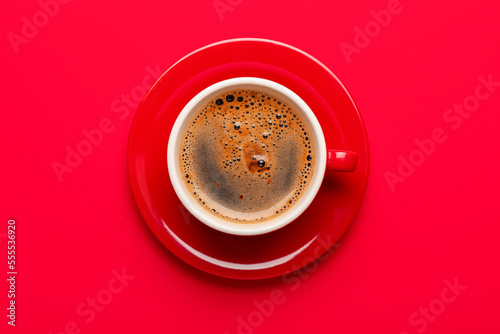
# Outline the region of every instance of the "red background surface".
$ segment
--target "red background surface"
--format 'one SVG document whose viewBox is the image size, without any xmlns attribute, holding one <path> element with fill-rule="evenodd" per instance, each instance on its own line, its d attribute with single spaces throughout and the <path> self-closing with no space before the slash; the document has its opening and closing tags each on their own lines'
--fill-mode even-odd
<svg viewBox="0 0 500 334">
<path fill-rule="evenodd" d="M 498 137 L 500 86 L 478 89 L 484 100 L 473 99 L 481 76 L 500 83 L 498 3 L 491 1 L 472 2 L 403 0 L 396 7 L 392 1 L 307 1 L 221 0 L 226 10 L 219 16 L 212 0 L 164 2 L 73 1 L 55 6 L 53 0 L 11 2 L 0 13 L 2 100 L 0 131 L 2 158 L 0 181 L 0 257 L 3 261 L 0 285 L 1 332 L 9 333 L 108 333 L 113 330 L 126 333 L 166 332 L 171 333 L 499 333 L 499 299 L 498 238 L 500 234 L 498 196 L 499 180 Z M 274 39 L 301 48 L 331 68 L 351 92 L 365 121 L 370 143 L 371 170 L 365 199 L 358 216 L 332 255 L 316 266 L 296 273 L 293 280 L 235 281 L 211 276 L 184 264 L 162 246 L 144 224 L 135 205 L 127 178 L 126 155 L 127 141 L 136 101 L 122 102 L 123 95 L 140 94 L 144 78 L 151 72 L 164 71 L 182 56 L 209 43 L 233 37 L 258 37 Z M 67 145 L 74 149 L 85 137 L 82 131 L 95 129 L 107 118 L 111 123 L 108 134 L 73 169 L 58 178 L 53 168 L 54 161 L 64 163 Z M 16 328 L 7 325 L 7 220 L 16 219 L 17 235 Z M 446 139 L 421 161 L 415 141 L 429 139 L 435 128 L 441 128 Z M 388 171 L 397 174 L 401 159 L 417 159 L 419 165 L 391 186 L 387 179 Z M 377 31 L 372 12 L 389 8 L 397 13 Z M 471 113 L 446 121 L 449 107 L 470 102 Z M 340 45 L 357 43 L 357 52 L 346 57 Z M 364 30 L 368 24 L 370 40 L 355 40 L 357 28 Z M 122 283 L 113 277 L 124 270 L 129 280 Z M 93 297 L 106 303 L 90 312 Z M 461 287 L 453 293 L 447 286 L 455 282 Z M 51 15 L 40 14 L 46 2 Z M 28 22 L 39 24 L 30 31 Z"/>
</svg>

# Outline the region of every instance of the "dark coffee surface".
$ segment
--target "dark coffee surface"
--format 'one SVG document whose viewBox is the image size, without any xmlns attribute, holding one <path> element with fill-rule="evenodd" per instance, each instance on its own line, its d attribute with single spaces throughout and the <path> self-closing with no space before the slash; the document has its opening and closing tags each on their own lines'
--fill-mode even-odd
<svg viewBox="0 0 500 334">
<path fill-rule="evenodd" d="M 308 129 L 296 111 L 278 99 L 266 93 L 248 90 L 236 90 L 221 94 L 208 102 L 193 118 L 185 131 L 179 157 L 182 175 L 191 194 L 204 207 L 215 215 L 227 220 L 245 223 L 253 223 L 269 220 L 281 214 L 294 205 L 304 192 L 310 182 L 314 168 L 314 148 Z"/>
</svg>

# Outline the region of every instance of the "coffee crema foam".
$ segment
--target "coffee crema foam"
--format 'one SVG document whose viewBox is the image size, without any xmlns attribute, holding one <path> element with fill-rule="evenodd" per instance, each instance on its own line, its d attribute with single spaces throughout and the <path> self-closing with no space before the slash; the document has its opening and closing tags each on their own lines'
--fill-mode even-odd
<svg viewBox="0 0 500 334">
<path fill-rule="evenodd" d="M 231 90 L 220 94 L 209 101 L 193 116 L 184 133 L 179 155 L 181 171 L 185 184 L 193 197 L 209 212 L 225 220 L 242 223 L 256 223 L 273 219 L 290 209 L 307 189 L 313 174 L 315 159 L 315 152 L 310 132 L 298 113 L 290 106 L 271 95 L 256 90 Z"/>
</svg>

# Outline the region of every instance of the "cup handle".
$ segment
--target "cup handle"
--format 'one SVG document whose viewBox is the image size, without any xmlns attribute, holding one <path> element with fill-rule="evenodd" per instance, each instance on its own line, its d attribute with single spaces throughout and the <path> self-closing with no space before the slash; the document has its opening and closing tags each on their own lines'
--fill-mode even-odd
<svg viewBox="0 0 500 334">
<path fill-rule="evenodd" d="M 333 171 L 352 172 L 356 169 L 358 162 L 358 154 L 354 152 L 348 151 L 337 150 L 333 150 L 327 149 L 327 171 Z"/>
</svg>

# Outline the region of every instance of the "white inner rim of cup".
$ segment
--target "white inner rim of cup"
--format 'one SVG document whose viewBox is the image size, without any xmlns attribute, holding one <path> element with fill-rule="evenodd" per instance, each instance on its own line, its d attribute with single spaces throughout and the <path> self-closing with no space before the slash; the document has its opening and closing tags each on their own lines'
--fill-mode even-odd
<svg viewBox="0 0 500 334">
<path fill-rule="evenodd" d="M 238 77 L 221 81 L 206 88 L 191 99 L 181 112 L 175 122 L 169 138 L 167 156 L 168 169 L 171 182 L 176 193 L 183 204 L 195 217 L 207 225 L 222 232 L 238 235 L 255 235 L 267 233 L 281 228 L 297 218 L 310 204 L 316 195 L 322 183 L 326 168 L 326 143 L 321 127 L 313 112 L 305 102 L 294 92 L 282 85 L 266 79 L 251 77 Z M 182 177 L 180 168 L 179 153 L 185 130 L 191 120 L 209 100 L 220 94 L 229 90 L 237 90 L 239 89 L 251 89 L 264 92 L 273 95 L 287 103 L 298 112 L 310 130 L 315 149 L 315 165 L 310 184 L 294 206 L 275 218 L 263 222 L 249 223 L 238 223 L 225 220 L 210 213 L 196 201 L 187 188 Z"/>
</svg>

